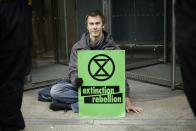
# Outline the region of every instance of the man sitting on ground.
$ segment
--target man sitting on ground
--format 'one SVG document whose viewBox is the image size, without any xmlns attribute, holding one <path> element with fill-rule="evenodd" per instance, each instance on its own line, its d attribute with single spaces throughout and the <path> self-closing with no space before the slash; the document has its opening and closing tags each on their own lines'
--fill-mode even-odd
<svg viewBox="0 0 196 131">
<path fill-rule="evenodd" d="M 77 61 L 77 50 L 120 50 L 120 49 L 116 44 L 113 39 L 111 35 L 109 35 L 106 31 L 102 30 L 104 29 L 104 17 L 102 13 L 98 11 L 92 11 L 86 15 L 85 21 L 86 25 L 88 31 L 83 34 L 82 37 L 72 48 L 69 65 L 69 80 L 71 81 L 66 81 L 59 83 L 58 83 L 53 86 L 52 85 L 51 91 L 50 93 L 54 101 L 54 102 L 51 103 L 51 107 L 54 103 L 62 102 L 60 103 L 66 103 L 71 106 L 74 112 L 78 112 L 78 87 L 80 87 L 81 86 L 83 82 L 82 78 L 78 78 Z M 139 113 L 143 112 L 143 109 L 139 107 L 134 107 L 131 103 L 129 94 L 130 92 L 129 86 L 126 80 L 126 97 L 125 101 L 126 105 L 126 111 L 128 112 L 131 110 L 135 112 L 135 113 Z"/>
</svg>

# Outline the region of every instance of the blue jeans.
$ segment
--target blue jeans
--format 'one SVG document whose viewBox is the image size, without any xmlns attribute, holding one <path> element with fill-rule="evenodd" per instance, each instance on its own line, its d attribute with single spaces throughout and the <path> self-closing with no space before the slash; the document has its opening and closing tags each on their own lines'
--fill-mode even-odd
<svg viewBox="0 0 196 131">
<path fill-rule="evenodd" d="M 52 98 L 53 99 L 60 102 L 68 104 L 70 104 L 72 109 L 75 112 L 73 113 L 78 113 L 78 91 L 77 91 L 78 89 L 71 84 L 70 81 L 66 80 L 62 80 L 57 83 L 58 84 L 53 85 L 51 89 L 50 94 Z"/>
</svg>

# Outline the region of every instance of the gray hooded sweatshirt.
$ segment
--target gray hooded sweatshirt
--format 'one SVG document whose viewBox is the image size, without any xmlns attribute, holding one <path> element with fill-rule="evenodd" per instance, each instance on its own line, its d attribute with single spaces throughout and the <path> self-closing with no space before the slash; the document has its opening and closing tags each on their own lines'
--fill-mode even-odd
<svg viewBox="0 0 196 131">
<path fill-rule="evenodd" d="M 77 60 L 77 51 L 80 50 L 120 50 L 120 49 L 116 44 L 113 39 L 112 36 L 107 33 L 108 32 L 103 31 L 103 36 L 101 40 L 95 44 L 92 44 L 89 39 L 90 39 L 89 32 L 84 33 L 81 38 L 72 48 L 71 55 L 70 54 L 69 69 L 69 79 L 70 79 L 72 84 L 73 84 L 75 79 L 78 77 Z M 129 95 L 130 89 L 126 79 L 126 97 L 130 97 Z"/>
</svg>

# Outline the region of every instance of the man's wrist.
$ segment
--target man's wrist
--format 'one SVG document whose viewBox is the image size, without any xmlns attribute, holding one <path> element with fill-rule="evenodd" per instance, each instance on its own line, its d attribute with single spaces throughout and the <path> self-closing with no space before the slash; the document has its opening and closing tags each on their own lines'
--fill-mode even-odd
<svg viewBox="0 0 196 131">
<path fill-rule="evenodd" d="M 131 105 L 131 102 L 129 97 L 125 97 L 125 101 L 126 105 Z"/>
</svg>

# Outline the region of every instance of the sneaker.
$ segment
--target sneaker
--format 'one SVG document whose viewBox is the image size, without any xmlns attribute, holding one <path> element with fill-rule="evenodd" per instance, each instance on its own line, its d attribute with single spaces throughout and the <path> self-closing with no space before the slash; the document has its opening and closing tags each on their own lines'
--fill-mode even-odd
<svg viewBox="0 0 196 131">
<path fill-rule="evenodd" d="M 68 110 L 72 110 L 71 106 L 69 104 L 57 102 L 58 101 L 52 101 L 49 107 L 51 110 L 56 111 L 62 110 L 67 111 Z"/>
</svg>

